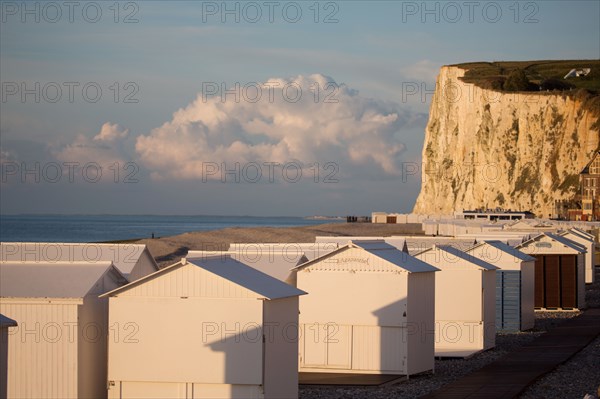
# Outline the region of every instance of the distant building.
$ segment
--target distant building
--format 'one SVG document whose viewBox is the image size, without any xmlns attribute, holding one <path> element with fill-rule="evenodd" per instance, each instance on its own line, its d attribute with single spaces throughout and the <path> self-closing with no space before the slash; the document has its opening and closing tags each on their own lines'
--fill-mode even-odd
<svg viewBox="0 0 600 399">
<path fill-rule="evenodd" d="M 572 69 L 564 76 L 564 80 L 569 78 L 586 76 L 591 72 L 591 68 L 582 68 L 580 69 Z"/>
<path fill-rule="evenodd" d="M 461 212 L 455 212 L 455 218 L 460 219 L 473 219 L 484 220 L 486 219 L 491 221 L 500 220 L 511 220 L 532 219 L 536 216 L 532 212 L 528 211 L 495 210 L 465 210 Z"/>
<path fill-rule="evenodd" d="M 589 162 L 580 173 L 579 178 L 579 191 L 572 199 L 556 201 L 556 214 L 559 219 L 563 219 L 575 221 L 596 221 L 600 220 L 600 156 L 599 158 L 600 151 L 597 151 Z"/>
</svg>

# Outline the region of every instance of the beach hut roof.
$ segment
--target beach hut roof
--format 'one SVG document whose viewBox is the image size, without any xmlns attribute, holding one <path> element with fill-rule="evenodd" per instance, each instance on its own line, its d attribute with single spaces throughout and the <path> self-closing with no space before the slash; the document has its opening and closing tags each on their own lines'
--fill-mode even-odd
<svg viewBox="0 0 600 399">
<path fill-rule="evenodd" d="M 569 230 L 571 230 L 578 233 L 583 236 L 588 237 L 593 240 L 595 239 L 595 236 L 592 234 L 588 233 L 588 232 L 577 227 L 573 227 Z"/>
<path fill-rule="evenodd" d="M 332 247 L 332 243 L 321 242 L 305 243 L 292 242 L 288 243 L 231 243 L 229 247 L 229 251 L 261 251 L 267 249 L 277 250 L 296 251 L 300 252 L 306 249 L 323 248 L 327 248 Z"/>
<path fill-rule="evenodd" d="M 94 263 L 110 261 L 126 276 L 130 274 L 141 256 L 147 249 L 146 245 L 140 244 L 92 243 L 54 243 L 32 242 L 7 242 L 0 244 L 0 260 L 15 262 L 46 262 L 51 263 L 73 261 L 71 262 L 80 262 Z M 150 259 L 157 271 L 158 266 L 152 256 L 148 253 Z"/>
<path fill-rule="evenodd" d="M 368 240 L 363 239 L 359 240 L 349 240 L 354 246 L 359 247 L 368 251 L 383 250 L 397 250 L 397 248 L 381 239 Z"/>
<path fill-rule="evenodd" d="M 464 250 L 473 247 L 475 244 L 475 238 L 434 237 L 412 237 L 406 239 L 405 247 L 412 256 L 420 253 L 435 246 L 451 246 L 461 250 Z"/>
<path fill-rule="evenodd" d="M 486 270 L 495 270 L 499 269 L 499 268 L 472 255 L 468 254 L 461 250 L 452 246 L 448 245 L 441 245 L 439 246 L 435 246 L 431 248 L 421 252 L 418 255 L 437 250 L 445 252 L 452 255 L 473 265 L 481 269 Z"/>
<path fill-rule="evenodd" d="M 459 249 L 449 245 L 445 245 L 438 247 L 439 249 L 455 256 L 459 258 L 472 263 L 484 270 L 495 270 L 499 269 L 499 268 L 491 264 L 480 259 L 474 257 L 470 255 Z"/>
<path fill-rule="evenodd" d="M 578 237 L 590 242 L 594 242 L 594 239 L 589 236 L 590 235 L 583 234 L 580 230 L 574 229 L 570 229 L 562 232 L 557 235 L 562 236 L 572 235 L 576 237 Z"/>
<path fill-rule="evenodd" d="M 323 258 L 331 256 L 351 248 L 359 248 L 396 266 L 410 273 L 429 272 L 440 271 L 438 269 L 397 249 L 397 248 L 381 240 L 360 240 L 350 242 L 346 245 L 341 247 L 336 250 L 305 263 L 294 268 L 294 270 L 300 270 L 310 266 Z"/>
<path fill-rule="evenodd" d="M 290 269 L 309 260 L 302 252 L 298 252 L 294 250 L 288 251 L 282 247 L 268 249 L 248 251 L 243 250 L 239 251 L 232 250 L 226 251 L 189 251 L 186 257 L 190 262 L 201 262 L 205 259 L 209 259 L 218 256 L 225 260 L 229 257 L 237 261 L 283 281 L 289 278 L 290 274 Z"/>
<path fill-rule="evenodd" d="M 216 255 L 217 256 L 191 259 L 184 258 L 179 262 L 137 280 L 131 283 L 102 295 L 103 296 L 113 296 L 123 292 L 165 274 L 178 269 L 187 265 L 192 265 L 216 275 L 253 292 L 262 297 L 270 300 L 297 296 L 306 294 L 307 293 L 294 287 L 242 263 L 237 261 L 230 256 Z"/>
<path fill-rule="evenodd" d="M 527 246 L 531 243 L 540 239 L 545 236 L 564 245 L 565 246 L 581 253 L 587 253 L 586 249 L 582 246 L 562 236 L 552 233 L 545 232 L 539 234 L 524 242 L 516 246 L 517 249 Z"/>
<path fill-rule="evenodd" d="M 466 252 L 470 252 L 481 246 L 486 244 L 491 246 L 516 258 L 522 261 L 535 261 L 535 258 L 530 256 L 503 242 L 498 240 L 486 240 L 475 246 Z"/>
<path fill-rule="evenodd" d="M 82 262 L 56 262 L 52 263 L 32 262 L 0 262 L 0 296 L 6 298 L 84 298 L 99 281 L 104 274 L 112 271 L 117 281 L 126 282 L 125 276 L 110 262 L 98 262 L 94 263 Z"/>
<path fill-rule="evenodd" d="M 4 328 L 5 327 L 13 327 L 17 326 L 17 322 L 16 321 L 1 314 L 0 315 L 0 327 Z"/>
<path fill-rule="evenodd" d="M 585 248 L 582 245 L 567 238 L 553 233 L 546 233 L 547 236 L 563 244 L 563 245 L 571 247 L 580 251 L 583 253 L 587 252 Z"/>
<path fill-rule="evenodd" d="M 339 247 L 338 243 L 330 242 L 316 242 L 312 243 L 232 243 L 229 248 L 229 252 L 238 252 L 248 254 L 248 257 L 252 256 L 256 253 L 279 254 L 283 254 L 285 258 L 292 259 L 295 253 L 301 257 L 302 255 L 306 256 L 307 260 L 301 260 L 298 264 L 310 260 L 327 253 L 331 252 Z"/>
<path fill-rule="evenodd" d="M 204 260 L 195 265 L 248 289 L 268 299 L 275 299 L 303 295 L 307 293 L 279 280 L 244 264 L 230 257 L 217 257 Z"/>
</svg>

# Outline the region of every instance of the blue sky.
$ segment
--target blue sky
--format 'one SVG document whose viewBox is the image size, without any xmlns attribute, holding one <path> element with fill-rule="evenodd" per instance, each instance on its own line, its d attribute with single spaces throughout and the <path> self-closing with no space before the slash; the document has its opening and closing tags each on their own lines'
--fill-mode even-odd
<svg viewBox="0 0 600 399">
<path fill-rule="evenodd" d="M 437 72 L 442 65 L 471 61 L 600 58 L 600 1 L 527 1 L 423 2 L 389 1 L 285 2 L 181 2 L 147 1 L 115 2 L 79 2 L 72 10 L 63 2 L 27 2 L 1 2 L 0 71 L 2 98 L 0 105 L 1 213 L 147 213 L 170 214 L 328 215 L 369 214 L 372 210 L 410 212 L 420 189 L 420 177 L 406 176 L 407 165 L 419 165 L 429 104 Z M 408 94 L 407 87 L 419 87 L 419 94 Z M 220 88 L 231 90 L 223 99 Z M 299 102 L 289 99 L 300 92 Z"/>
</svg>

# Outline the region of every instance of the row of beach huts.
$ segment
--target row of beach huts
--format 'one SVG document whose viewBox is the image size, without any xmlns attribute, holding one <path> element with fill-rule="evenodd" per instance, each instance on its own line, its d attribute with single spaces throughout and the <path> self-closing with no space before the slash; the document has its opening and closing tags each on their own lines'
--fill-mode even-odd
<svg viewBox="0 0 600 399">
<path fill-rule="evenodd" d="M 1 243 L 0 259 L 0 397 L 15 398 L 297 398 L 299 373 L 322 373 L 411 375 L 434 371 L 435 357 L 466 357 L 494 347 L 496 333 L 533 329 L 536 309 L 585 309 L 585 285 L 594 281 L 596 237 L 581 228 L 563 230 L 489 235 L 485 237 L 456 236 L 318 237 L 315 243 L 259 244 L 232 244 L 227 251 L 190 250 L 178 263 L 160 269 L 144 244 Z"/>
</svg>

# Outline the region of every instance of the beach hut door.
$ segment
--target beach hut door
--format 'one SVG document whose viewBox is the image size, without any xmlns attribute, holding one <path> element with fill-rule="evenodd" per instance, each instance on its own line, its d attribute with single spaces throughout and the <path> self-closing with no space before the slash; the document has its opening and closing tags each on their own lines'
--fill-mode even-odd
<svg viewBox="0 0 600 399">
<path fill-rule="evenodd" d="M 323 324 L 313 323 L 313 324 L 303 324 L 304 350 L 304 355 L 301 360 L 304 367 L 332 368 L 349 369 L 351 366 L 351 355 L 352 327 L 348 325 L 341 325 L 334 323 Z"/>
</svg>

